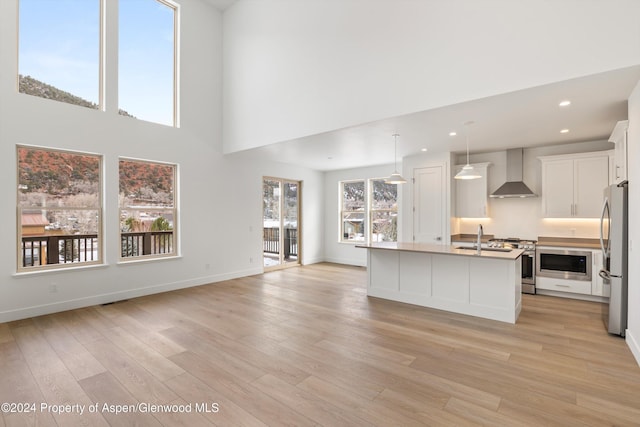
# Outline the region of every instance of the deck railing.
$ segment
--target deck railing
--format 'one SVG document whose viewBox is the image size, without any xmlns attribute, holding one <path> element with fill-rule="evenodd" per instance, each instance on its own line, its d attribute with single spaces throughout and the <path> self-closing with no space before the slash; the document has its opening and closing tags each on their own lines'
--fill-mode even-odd
<svg viewBox="0 0 640 427">
<path fill-rule="evenodd" d="M 263 230 L 263 252 L 266 253 L 276 254 L 280 253 L 280 242 L 279 227 L 265 227 Z M 298 232 L 297 228 L 285 228 L 283 237 L 284 243 L 283 251 L 285 259 L 298 255 Z"/>
<path fill-rule="evenodd" d="M 80 262 L 94 261 L 98 259 L 98 239 L 96 234 L 87 234 L 83 235 L 60 235 L 22 237 L 22 253 L 23 267 L 51 264 L 62 264 Z"/>
<path fill-rule="evenodd" d="M 173 237 L 173 231 L 155 231 L 153 232 L 133 232 L 121 233 L 121 257 L 127 257 L 147 255 L 166 254 L 173 253 L 174 246 Z"/>
<path fill-rule="evenodd" d="M 28 267 L 53 264 L 63 264 L 95 261 L 99 260 L 99 247 L 97 234 L 86 234 L 82 235 L 52 235 L 23 237 L 21 247 L 23 267 Z M 173 253 L 174 248 L 173 231 L 156 231 L 152 232 L 121 232 L 121 257 L 127 257 Z"/>
</svg>

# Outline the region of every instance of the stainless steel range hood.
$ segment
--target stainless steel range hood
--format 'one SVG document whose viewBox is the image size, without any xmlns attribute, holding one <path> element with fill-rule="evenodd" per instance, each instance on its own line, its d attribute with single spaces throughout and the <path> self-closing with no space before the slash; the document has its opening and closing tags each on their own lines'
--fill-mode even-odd
<svg viewBox="0 0 640 427">
<path fill-rule="evenodd" d="M 514 198 L 537 197 L 537 195 L 531 191 L 523 181 L 523 151 L 522 147 L 517 149 L 511 149 L 507 150 L 507 181 L 489 196 L 493 198 Z"/>
</svg>

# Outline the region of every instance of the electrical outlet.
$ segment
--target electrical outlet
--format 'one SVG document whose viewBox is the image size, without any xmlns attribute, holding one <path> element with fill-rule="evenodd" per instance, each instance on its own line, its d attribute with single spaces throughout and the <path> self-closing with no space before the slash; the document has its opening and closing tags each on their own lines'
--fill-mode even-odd
<svg viewBox="0 0 640 427">
<path fill-rule="evenodd" d="M 49 292 L 52 293 L 57 293 L 58 291 L 57 284 L 55 283 L 51 283 L 49 286 Z"/>
<path fill-rule="evenodd" d="M 211 264 L 207 263 L 205 265 L 205 270 L 209 271 L 208 270 L 210 269 L 210 265 Z"/>
<path fill-rule="evenodd" d="M 249 263 L 253 263 L 253 259 L 251 256 L 249 259 Z"/>
</svg>

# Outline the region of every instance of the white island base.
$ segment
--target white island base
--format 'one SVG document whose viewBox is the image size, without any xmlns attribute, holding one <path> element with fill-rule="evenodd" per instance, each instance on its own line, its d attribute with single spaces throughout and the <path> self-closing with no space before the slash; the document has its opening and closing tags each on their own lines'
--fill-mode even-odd
<svg viewBox="0 0 640 427">
<path fill-rule="evenodd" d="M 450 246 L 409 244 L 397 244 L 374 244 L 358 246 L 368 249 L 368 295 L 381 298 L 500 321 L 511 323 L 515 323 L 521 310 L 521 249 L 506 253 L 485 251 L 478 255 L 475 251 L 456 249 Z"/>
</svg>

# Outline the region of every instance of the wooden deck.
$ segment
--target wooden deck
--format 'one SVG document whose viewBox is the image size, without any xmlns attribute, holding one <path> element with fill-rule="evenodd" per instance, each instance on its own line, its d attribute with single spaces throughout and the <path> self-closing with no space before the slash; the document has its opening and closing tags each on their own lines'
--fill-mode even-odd
<svg viewBox="0 0 640 427">
<path fill-rule="evenodd" d="M 640 370 L 623 339 L 607 335 L 600 319 L 600 304 L 524 294 L 524 308 L 516 325 L 486 320 L 366 297 L 366 270 L 361 268 L 320 263 L 102 306 L 87 308 L 0 325 L 0 402 L 35 404 L 35 412 L 1 413 L 0 426 L 29 425 L 47 426 L 100 425 L 230 426 L 291 425 L 358 426 L 490 425 L 521 426 L 636 426 L 640 424 Z M 74 405 L 67 414 L 52 411 L 62 404 Z M 163 411 L 155 404 L 174 404 Z M 94 403 L 100 404 L 94 413 L 89 410 Z M 116 414 L 116 408 L 134 410 Z"/>
</svg>

